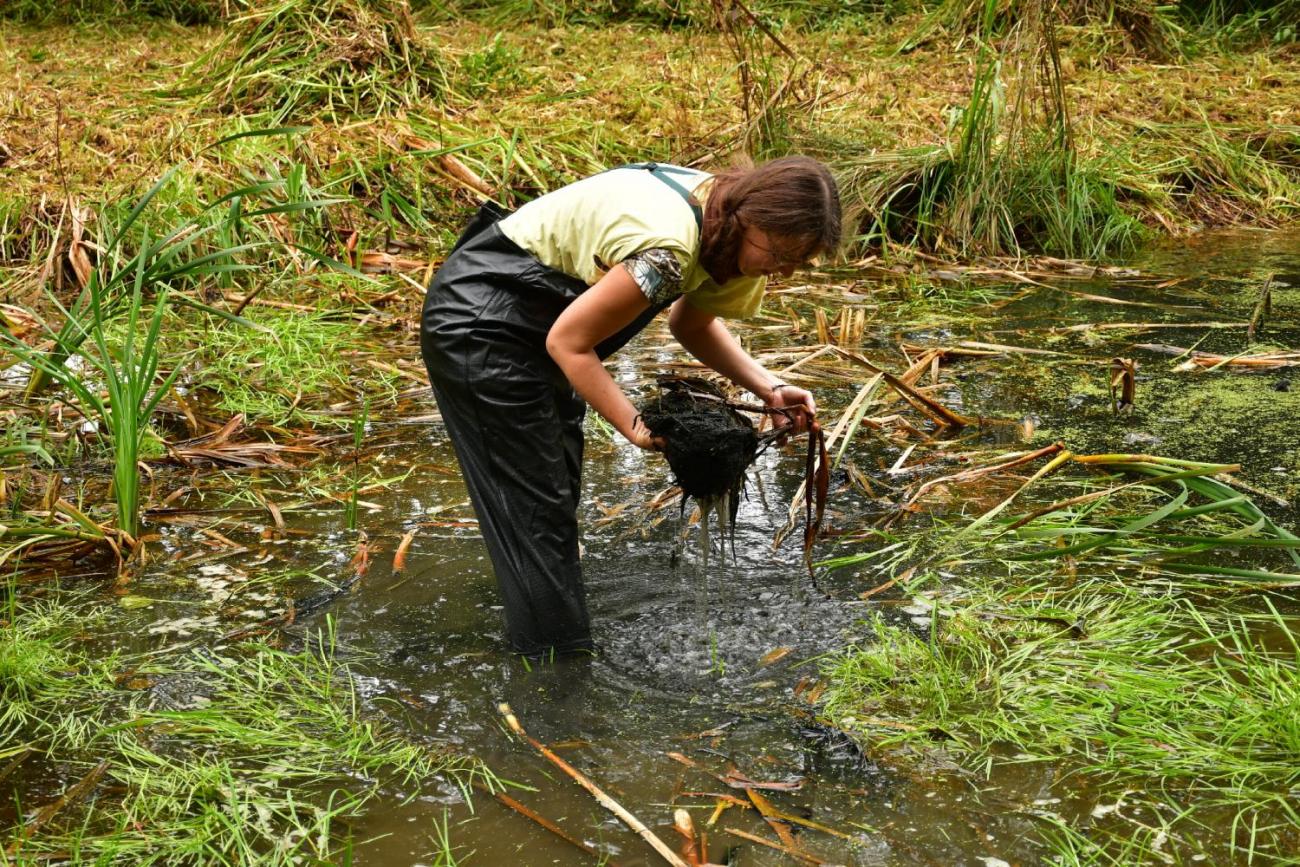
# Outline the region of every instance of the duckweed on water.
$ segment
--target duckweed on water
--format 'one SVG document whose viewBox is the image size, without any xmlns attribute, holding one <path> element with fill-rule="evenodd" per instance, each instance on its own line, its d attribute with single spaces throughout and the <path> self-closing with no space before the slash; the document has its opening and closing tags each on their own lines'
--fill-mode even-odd
<svg viewBox="0 0 1300 867">
<path fill-rule="evenodd" d="M 1037 399 L 1048 404 L 1043 426 L 1036 431 L 1036 442 L 1066 441 L 1081 449 L 1100 451 L 1128 450 L 1134 447 L 1198 460 L 1240 463 L 1249 469 L 1255 486 L 1295 503 L 1300 497 L 1300 445 L 1296 442 L 1295 419 L 1300 417 L 1300 386 L 1290 384 L 1294 375 L 1286 371 L 1247 373 L 1231 370 L 1172 373 L 1167 359 L 1154 356 L 1144 360 L 1139 370 L 1137 411 L 1120 423 L 1113 423 L 1103 370 L 1085 371 L 1041 368 L 1036 375 L 1043 386 Z"/>
</svg>

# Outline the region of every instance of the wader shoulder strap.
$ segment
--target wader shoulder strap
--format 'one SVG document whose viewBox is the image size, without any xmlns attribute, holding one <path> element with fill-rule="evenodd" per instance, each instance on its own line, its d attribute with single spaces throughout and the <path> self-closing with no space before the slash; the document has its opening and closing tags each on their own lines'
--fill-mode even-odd
<svg viewBox="0 0 1300 867">
<path fill-rule="evenodd" d="M 646 170 L 650 172 L 653 176 L 681 195 L 690 207 L 698 228 L 702 231 L 703 223 L 703 214 L 699 204 L 691 198 L 691 192 L 681 183 L 673 178 L 671 174 L 695 176 L 697 172 L 670 165 L 662 165 L 652 162 L 625 165 L 621 168 Z"/>
<path fill-rule="evenodd" d="M 670 305 L 676 298 L 668 298 L 650 306 L 625 327 L 596 346 L 595 350 L 599 358 L 604 360 L 624 345 L 644 328 L 659 313 Z M 622 168 L 646 170 L 669 187 L 679 193 L 690 207 L 698 228 L 702 233 L 703 219 L 702 208 L 691 199 L 691 192 L 681 183 L 672 177 L 672 174 L 694 176 L 696 172 L 673 166 L 666 166 L 653 163 L 639 163 L 620 167 Z"/>
</svg>

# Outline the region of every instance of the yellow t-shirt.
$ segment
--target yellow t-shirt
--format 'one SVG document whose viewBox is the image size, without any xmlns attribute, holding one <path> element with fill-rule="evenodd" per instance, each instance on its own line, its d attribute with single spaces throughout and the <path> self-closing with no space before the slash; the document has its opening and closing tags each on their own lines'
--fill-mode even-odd
<svg viewBox="0 0 1300 867">
<path fill-rule="evenodd" d="M 744 318 L 754 315 L 760 306 L 767 278 L 738 277 L 718 286 L 699 263 L 700 234 L 692 210 L 681 194 L 645 169 L 621 168 L 589 177 L 535 199 L 498 223 L 502 233 L 546 265 L 592 285 L 611 267 L 638 253 L 657 248 L 671 251 L 681 267 L 681 288 L 693 307 L 726 318 Z M 700 171 L 689 175 L 674 172 L 669 177 L 693 192 L 713 176 Z M 695 198 L 703 200 L 707 188 L 697 191 Z"/>
</svg>

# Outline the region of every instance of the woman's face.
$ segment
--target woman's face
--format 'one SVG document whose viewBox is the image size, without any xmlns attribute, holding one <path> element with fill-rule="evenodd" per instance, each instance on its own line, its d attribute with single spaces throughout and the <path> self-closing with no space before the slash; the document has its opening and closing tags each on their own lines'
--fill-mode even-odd
<svg viewBox="0 0 1300 867">
<path fill-rule="evenodd" d="M 747 277 L 781 276 L 790 277 L 796 269 L 806 265 L 814 254 L 807 239 L 782 235 L 751 225 L 745 227 L 738 255 L 737 267 L 741 274 Z"/>
</svg>

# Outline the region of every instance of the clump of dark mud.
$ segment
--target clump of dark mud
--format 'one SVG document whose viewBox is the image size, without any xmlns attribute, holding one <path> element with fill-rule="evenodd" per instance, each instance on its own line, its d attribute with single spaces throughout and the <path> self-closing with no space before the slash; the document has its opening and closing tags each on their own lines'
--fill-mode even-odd
<svg viewBox="0 0 1300 867">
<path fill-rule="evenodd" d="M 759 453 L 759 436 L 752 421 L 729 405 L 719 388 L 704 380 L 691 377 L 660 380 L 660 393 L 642 407 L 642 419 L 653 434 L 666 440 L 665 456 L 676 479 L 685 494 L 705 503 L 743 488 L 745 472 Z"/>
</svg>

